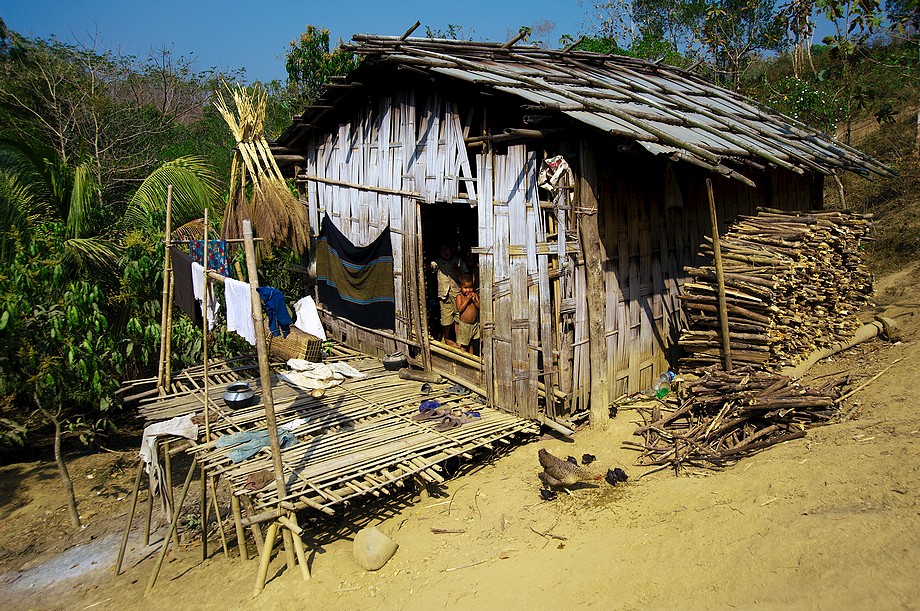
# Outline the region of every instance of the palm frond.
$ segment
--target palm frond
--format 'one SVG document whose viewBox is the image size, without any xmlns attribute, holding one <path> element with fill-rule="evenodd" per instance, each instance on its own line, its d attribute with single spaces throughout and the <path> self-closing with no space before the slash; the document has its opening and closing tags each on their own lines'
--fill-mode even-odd
<svg viewBox="0 0 920 611">
<path fill-rule="evenodd" d="M 66 208 L 66 235 L 70 238 L 78 238 L 85 237 L 88 232 L 88 225 L 92 204 L 99 192 L 98 184 L 95 178 L 92 165 L 89 161 L 83 161 L 74 170 L 69 193 L 66 197 L 68 201 Z"/>
<path fill-rule="evenodd" d="M 146 178 L 132 197 L 125 215 L 124 223 L 127 228 L 141 230 L 160 230 L 164 220 L 167 189 L 169 184 L 173 184 L 172 203 L 172 224 L 177 226 L 201 217 L 205 208 L 223 207 L 219 195 L 217 177 L 204 158 L 197 156 L 186 156 L 164 163 Z"/>
<path fill-rule="evenodd" d="M 28 236 L 31 226 L 30 218 L 35 210 L 35 199 L 29 189 L 27 184 L 20 180 L 17 174 L 8 170 L 0 169 L 0 261 L 7 262 L 11 261 L 15 252 L 15 236 Z"/>
<path fill-rule="evenodd" d="M 97 281 L 109 284 L 118 282 L 118 262 L 122 254 L 121 248 L 116 244 L 100 237 L 90 237 L 86 238 L 74 238 L 64 241 L 64 250 L 63 263 L 68 267 L 75 269 L 83 275 L 92 277 Z"/>
</svg>

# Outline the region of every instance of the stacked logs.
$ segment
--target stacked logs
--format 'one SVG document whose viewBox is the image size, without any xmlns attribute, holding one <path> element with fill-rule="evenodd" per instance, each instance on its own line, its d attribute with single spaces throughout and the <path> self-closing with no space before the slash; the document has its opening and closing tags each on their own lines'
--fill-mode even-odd
<svg viewBox="0 0 920 611">
<path fill-rule="evenodd" d="M 633 433 L 643 438 L 642 442 L 624 441 L 624 447 L 642 452 L 636 464 L 654 467 L 648 473 L 672 467 L 677 473 L 684 467 L 720 468 L 772 445 L 805 436 L 805 426 L 825 423 L 836 415 L 838 410 L 834 395 L 841 382 L 832 382 L 819 389 L 806 388 L 791 382 L 787 376 L 761 371 L 751 365 L 726 372 L 716 367 L 700 370 L 693 381 L 686 380 L 677 394 L 677 402 L 669 403 L 657 401 L 650 407 L 637 408 L 645 423 Z"/>
<path fill-rule="evenodd" d="M 871 224 L 867 217 L 840 211 L 799 213 L 760 209 L 756 216 L 742 216 L 720 240 L 725 283 L 732 362 L 739 364 L 754 364 L 770 370 L 797 362 L 810 352 L 852 337 L 859 325 L 854 311 L 866 302 L 872 290 L 871 276 L 859 254 L 860 241 L 866 239 Z M 692 278 L 684 285 L 680 299 L 689 324 L 678 341 L 685 355 L 680 368 L 686 370 L 722 362 L 719 325 L 717 282 L 714 267 L 685 268 Z M 704 247 L 702 255 L 711 258 L 712 247 Z"/>
</svg>

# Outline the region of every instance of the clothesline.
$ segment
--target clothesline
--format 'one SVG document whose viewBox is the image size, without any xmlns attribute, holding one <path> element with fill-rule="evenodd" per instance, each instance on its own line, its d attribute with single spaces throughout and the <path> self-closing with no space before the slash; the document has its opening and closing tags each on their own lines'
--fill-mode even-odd
<svg viewBox="0 0 920 611">
<path fill-rule="evenodd" d="M 167 245 L 176 244 L 189 244 L 195 242 L 201 241 L 200 239 L 192 240 L 163 240 Z M 223 241 L 229 243 L 242 243 L 243 239 L 238 238 L 236 239 L 210 240 L 208 242 L 215 241 Z M 253 238 L 253 242 L 260 242 L 264 240 L 264 238 Z"/>
</svg>

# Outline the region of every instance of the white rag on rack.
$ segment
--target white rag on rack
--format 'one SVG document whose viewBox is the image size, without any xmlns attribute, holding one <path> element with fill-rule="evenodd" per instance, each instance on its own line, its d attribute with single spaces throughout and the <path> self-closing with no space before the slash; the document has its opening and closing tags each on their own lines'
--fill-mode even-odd
<svg viewBox="0 0 920 611">
<path fill-rule="evenodd" d="M 219 308 L 219 304 L 216 299 L 213 291 L 209 286 L 207 303 L 205 302 L 204 293 L 205 289 L 204 274 L 204 269 L 202 265 L 193 261 L 191 265 L 193 292 L 195 297 L 201 304 L 202 315 L 207 318 L 208 325 L 208 329 L 212 330 L 216 323 L 216 315 Z"/>
<path fill-rule="evenodd" d="M 252 345 L 256 345 L 256 338 L 253 320 L 250 284 L 227 277 L 225 281 L 225 293 L 227 312 L 227 329 L 237 333 Z"/>
<path fill-rule="evenodd" d="M 158 461 L 156 446 L 156 441 L 158 437 L 170 435 L 194 440 L 198 439 L 198 425 L 192 422 L 194 413 L 149 425 L 144 429 L 139 453 L 139 457 L 144 461 L 149 478 L 150 492 L 152 496 L 162 492 L 162 483 L 161 468 Z M 166 495 L 161 494 L 161 502 L 166 515 L 173 515 Z"/>
</svg>

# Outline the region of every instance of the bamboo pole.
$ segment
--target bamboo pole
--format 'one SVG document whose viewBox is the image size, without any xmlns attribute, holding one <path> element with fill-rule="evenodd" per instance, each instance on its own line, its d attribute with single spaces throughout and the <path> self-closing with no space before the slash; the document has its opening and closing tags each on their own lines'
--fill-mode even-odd
<svg viewBox="0 0 920 611">
<path fill-rule="evenodd" d="M 262 549 L 256 583 L 254 591 L 254 596 L 260 594 L 264 587 L 271 558 L 272 551 L 279 526 L 279 522 L 273 521 L 269 526 L 264 544 Z M 243 222 L 248 224 L 248 221 Z"/>
<path fill-rule="evenodd" d="M 201 559 L 204 561 L 208 559 L 207 538 L 207 524 L 209 512 L 207 502 L 207 475 L 204 463 L 202 461 L 200 472 L 200 501 L 199 505 L 200 525 L 200 532 L 202 547 Z"/>
<path fill-rule="evenodd" d="M 131 508 L 129 510 L 127 522 L 121 545 L 115 567 L 115 576 L 119 575 L 127 545 L 132 522 L 135 514 L 139 493 L 140 484 L 144 469 L 144 461 L 139 459 L 139 463 L 132 496 Z"/>
<path fill-rule="evenodd" d="M 156 582 L 167 552 L 170 538 L 172 537 L 177 527 L 181 507 L 185 500 L 197 466 L 197 461 L 193 458 L 179 498 L 173 509 L 173 515 L 170 524 L 169 531 L 164 538 L 154 571 L 151 576 L 144 593 L 145 598 L 152 590 Z"/>
<path fill-rule="evenodd" d="M 170 441 L 164 441 L 164 464 L 166 487 L 164 492 L 167 500 L 166 507 L 173 507 L 173 490 L 171 469 L 172 465 L 171 462 Z M 179 544 L 177 533 L 174 534 L 173 542 L 177 547 Z"/>
<path fill-rule="evenodd" d="M 262 304 L 257 290 L 258 286 L 258 280 L 251 224 L 248 219 L 243 219 L 244 246 L 251 293 L 252 309 L 256 339 L 257 356 L 259 364 L 262 399 L 265 411 L 273 467 L 279 498 L 286 497 L 286 490 L 281 459 L 281 450 L 278 438 L 277 426 L 271 384 L 271 374 L 264 334 Z"/>
<path fill-rule="evenodd" d="M 202 315 L 203 353 L 203 378 L 205 406 L 204 410 L 205 432 L 205 441 L 210 443 L 210 421 L 209 417 L 210 407 L 208 403 L 208 388 L 209 384 L 208 369 L 208 303 L 210 291 L 210 279 L 208 273 L 208 208 L 204 209 L 204 225 L 202 251 L 203 283 Z"/>
<path fill-rule="evenodd" d="M 719 237 L 718 218 L 714 200 L 712 181 L 707 177 L 706 182 L 712 229 L 713 249 L 718 290 L 718 296 L 720 327 L 722 338 L 722 348 L 725 372 L 730 372 L 732 368 L 731 342 L 729 333 L 727 304 L 726 303 L 725 282 L 721 254 L 721 249 Z"/>
<path fill-rule="evenodd" d="M 166 325 L 171 322 L 168 318 L 168 305 L 170 298 L 171 272 L 171 262 L 170 249 L 172 184 L 168 184 L 167 188 L 166 217 L 163 284 L 162 297 L 161 326 L 161 335 L 160 354 L 158 368 L 157 386 L 161 393 L 164 393 L 165 366 L 167 338 Z"/>
<path fill-rule="evenodd" d="M 231 495 L 231 510 L 233 515 L 241 561 L 245 563 L 248 559 L 248 551 L 246 541 L 245 531 L 242 522 L 242 516 L 239 497 L 235 495 Z"/>
<path fill-rule="evenodd" d="M 220 513 L 220 509 L 217 497 L 215 482 L 215 479 L 212 475 L 209 479 L 209 483 L 211 490 L 211 496 L 217 520 L 222 547 L 225 557 L 229 558 L 229 554 L 225 531 L 223 524 L 223 520 Z"/>
<path fill-rule="evenodd" d="M 174 296 L 175 284 L 173 280 L 173 271 L 170 267 L 170 280 L 168 306 L 167 325 L 166 350 L 165 367 L 165 378 L 164 385 L 168 392 L 171 387 L 172 380 L 171 377 L 171 359 L 172 351 L 171 347 L 172 327 L 174 300 Z"/>
</svg>

